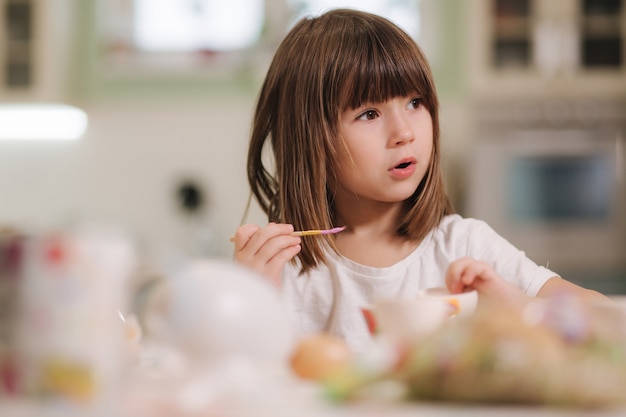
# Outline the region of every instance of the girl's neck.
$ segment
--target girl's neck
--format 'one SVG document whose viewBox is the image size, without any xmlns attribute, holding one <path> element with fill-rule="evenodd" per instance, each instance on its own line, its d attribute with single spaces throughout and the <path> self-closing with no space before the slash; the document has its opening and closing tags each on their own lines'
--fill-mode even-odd
<svg viewBox="0 0 626 417">
<path fill-rule="evenodd" d="M 360 203 L 336 206 L 339 223 L 347 225 L 348 229 L 337 236 L 337 246 L 341 255 L 360 264 L 373 267 L 385 267 L 390 266 L 403 259 L 415 249 L 419 243 L 397 235 L 398 217 L 402 208 L 401 203 Z"/>
<path fill-rule="evenodd" d="M 337 224 L 347 225 L 350 231 L 354 234 L 368 235 L 380 237 L 391 236 L 395 236 L 398 222 L 398 217 L 402 208 L 401 203 L 392 203 L 355 201 L 345 202 L 337 201 L 335 206 L 337 217 Z"/>
</svg>

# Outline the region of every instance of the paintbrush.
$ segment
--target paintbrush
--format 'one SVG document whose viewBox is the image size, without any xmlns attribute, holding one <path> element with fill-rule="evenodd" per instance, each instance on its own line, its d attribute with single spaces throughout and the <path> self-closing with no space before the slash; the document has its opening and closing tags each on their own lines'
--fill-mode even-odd
<svg viewBox="0 0 626 417">
<path fill-rule="evenodd" d="M 306 236 L 323 235 L 340 233 L 346 229 L 346 226 L 342 226 L 340 227 L 336 227 L 331 229 L 321 230 L 313 230 L 295 231 L 290 234 L 293 236 Z M 230 238 L 230 242 L 234 242 L 234 236 Z"/>
</svg>

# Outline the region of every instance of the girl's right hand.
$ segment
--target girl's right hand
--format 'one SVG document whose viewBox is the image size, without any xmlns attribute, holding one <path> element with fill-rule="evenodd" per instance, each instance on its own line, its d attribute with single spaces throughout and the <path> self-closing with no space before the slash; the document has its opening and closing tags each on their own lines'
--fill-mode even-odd
<svg viewBox="0 0 626 417">
<path fill-rule="evenodd" d="M 235 251 L 235 261 L 252 269 L 268 279 L 276 286 L 280 287 L 282 270 L 286 263 L 299 253 L 301 249 L 301 237 L 290 235 L 294 230 L 292 225 L 285 224 L 270 223 L 261 229 L 258 225 L 248 224 L 238 227 L 234 237 Z"/>
<path fill-rule="evenodd" d="M 469 257 L 464 257 L 454 261 L 450 264 L 446 273 L 446 285 L 450 293 L 454 294 L 463 292 L 469 290 L 476 290 L 480 295 L 504 302 L 510 306 L 522 308 L 527 304 L 529 298 L 517 287 L 497 274 L 493 267 L 485 262 L 479 261 Z"/>
</svg>

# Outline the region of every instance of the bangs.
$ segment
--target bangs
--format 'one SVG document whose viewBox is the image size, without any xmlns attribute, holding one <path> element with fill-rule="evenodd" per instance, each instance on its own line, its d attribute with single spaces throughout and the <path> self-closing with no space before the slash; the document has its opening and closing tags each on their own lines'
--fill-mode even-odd
<svg viewBox="0 0 626 417">
<path fill-rule="evenodd" d="M 342 51 L 344 58 L 335 74 L 338 78 L 336 85 L 343 86 L 341 95 L 338 99 L 341 111 L 357 108 L 368 102 L 383 102 L 395 97 L 412 95 L 416 94 L 422 98 L 427 108 L 432 111 L 434 106 L 433 100 L 434 94 L 429 74 L 425 73 L 428 69 L 428 64 L 420 49 L 410 37 L 399 30 L 396 31 L 382 25 L 374 31 L 362 27 L 352 32 L 348 36 L 353 38 L 344 44 L 353 45 L 349 50 Z"/>
</svg>

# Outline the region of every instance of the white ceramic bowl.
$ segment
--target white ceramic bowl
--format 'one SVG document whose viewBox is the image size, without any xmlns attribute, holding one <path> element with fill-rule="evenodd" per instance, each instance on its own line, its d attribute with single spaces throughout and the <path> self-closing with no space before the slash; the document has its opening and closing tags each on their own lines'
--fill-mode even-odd
<svg viewBox="0 0 626 417">
<path fill-rule="evenodd" d="M 417 298 L 438 300 L 447 303 L 448 307 L 452 309 L 452 315 L 458 315 L 459 317 L 468 316 L 474 313 L 476 309 L 478 301 L 478 293 L 474 290 L 457 294 L 451 294 L 446 287 L 431 287 L 420 290 Z"/>
<path fill-rule="evenodd" d="M 388 336 L 395 339 L 402 339 L 411 341 L 418 340 L 430 334 L 442 326 L 450 316 L 450 310 L 448 305 L 440 300 L 428 298 L 416 298 L 414 299 L 382 300 L 374 303 L 371 309 L 376 322 L 376 332 L 382 335 Z"/>
</svg>

